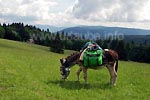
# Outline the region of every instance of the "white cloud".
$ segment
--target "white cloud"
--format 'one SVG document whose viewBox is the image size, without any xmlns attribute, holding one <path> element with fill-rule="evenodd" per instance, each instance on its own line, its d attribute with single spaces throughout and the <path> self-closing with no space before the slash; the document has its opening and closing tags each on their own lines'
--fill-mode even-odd
<svg viewBox="0 0 150 100">
<path fill-rule="evenodd" d="M 140 13 L 146 4 L 147 4 L 148 0 L 85 0 L 78 0 L 78 1 L 74 6 L 72 10 L 72 14 L 75 15 L 73 16 L 79 19 L 85 19 L 91 21 L 100 21 L 117 22 L 135 22 L 144 20 L 144 16 L 143 19 L 140 14 Z M 148 13 L 150 12 L 149 10 L 148 10 L 145 11 Z M 150 20 L 150 17 L 149 18 Z"/>
<path fill-rule="evenodd" d="M 22 22 L 30 24 L 47 24 L 57 26 L 63 26 L 84 25 L 96 25 L 117 26 L 134 27 L 149 28 L 150 30 L 150 0 L 0 0 L 0 23 L 7 22 L 11 23 L 12 22 Z"/>
<path fill-rule="evenodd" d="M 145 21 L 149 21 L 150 23 L 150 0 L 149 0 L 144 7 L 140 13 L 140 18 L 144 19 Z"/>
<path fill-rule="evenodd" d="M 41 20 L 41 19 L 45 19 L 49 16 L 48 14 L 50 13 L 50 9 L 53 9 L 53 7 L 57 6 L 57 2 L 50 1 L 46 0 L 1 0 L 0 5 L 0 17 L 1 17 L 8 20 L 9 21 L 19 21 L 17 20 L 22 21 L 20 20 L 24 21 L 28 21 L 29 20 L 30 22 L 32 18 L 32 21 Z"/>
</svg>

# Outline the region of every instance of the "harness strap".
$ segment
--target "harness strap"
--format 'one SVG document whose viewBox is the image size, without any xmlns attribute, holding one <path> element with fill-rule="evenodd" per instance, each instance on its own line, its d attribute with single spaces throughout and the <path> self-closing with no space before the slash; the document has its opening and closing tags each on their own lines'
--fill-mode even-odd
<svg viewBox="0 0 150 100">
<path fill-rule="evenodd" d="M 88 56 L 88 65 L 90 65 L 90 60 L 89 57 L 91 56 Z"/>
<path fill-rule="evenodd" d="M 97 64 L 99 67 L 99 60 L 98 59 L 100 55 L 98 56 L 97 56 Z M 98 52 L 96 50 L 97 55 L 98 55 Z"/>
</svg>

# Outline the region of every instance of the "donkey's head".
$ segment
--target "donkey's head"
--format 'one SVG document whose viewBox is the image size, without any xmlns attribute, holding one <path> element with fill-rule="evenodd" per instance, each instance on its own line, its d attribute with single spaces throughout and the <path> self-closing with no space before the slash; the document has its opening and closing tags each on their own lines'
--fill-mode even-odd
<svg viewBox="0 0 150 100">
<path fill-rule="evenodd" d="M 61 66 L 60 67 L 60 68 L 62 79 L 67 79 L 68 75 L 69 77 L 70 72 L 70 68 L 76 64 L 80 56 L 80 52 L 76 52 L 78 53 L 74 53 L 65 58 L 60 59 Z"/>
<path fill-rule="evenodd" d="M 63 80 L 67 79 L 70 73 L 70 71 L 67 61 L 67 59 L 63 58 L 61 60 L 60 58 L 61 67 L 60 65 L 60 70 L 62 79 L 65 79 Z"/>
</svg>

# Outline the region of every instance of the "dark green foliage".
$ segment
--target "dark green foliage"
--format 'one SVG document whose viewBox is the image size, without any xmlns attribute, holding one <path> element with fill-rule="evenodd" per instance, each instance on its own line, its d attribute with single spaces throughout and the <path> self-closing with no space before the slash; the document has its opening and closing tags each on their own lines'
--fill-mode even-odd
<svg viewBox="0 0 150 100">
<path fill-rule="evenodd" d="M 5 29 L 5 33 L 4 37 L 5 39 L 16 40 L 16 35 L 11 28 L 12 27 L 6 27 Z"/>
<path fill-rule="evenodd" d="M 127 56 L 127 52 L 125 48 L 125 44 L 123 40 L 119 40 L 121 41 L 118 41 L 117 45 L 118 44 L 116 47 L 116 51 L 117 51 L 119 55 L 119 59 L 126 60 Z"/>
<path fill-rule="evenodd" d="M 81 40 L 72 40 L 73 43 L 72 48 L 73 50 L 77 50 L 77 51 L 81 50 L 84 44 L 85 43 Z"/>
<path fill-rule="evenodd" d="M 15 40 L 20 41 L 27 41 L 30 37 L 29 33 L 25 30 L 25 27 L 23 23 L 13 23 L 10 25 L 3 24 L 3 27 L 5 31 L 4 36 L 5 39 Z"/>
<path fill-rule="evenodd" d="M 59 33 L 57 33 L 55 39 L 53 40 L 52 41 L 50 49 L 52 52 L 60 53 L 64 53 L 64 51 L 63 46 L 64 48 L 62 41 L 61 41 Z"/>
<path fill-rule="evenodd" d="M 5 30 L 0 24 L 0 38 L 4 38 Z"/>
<path fill-rule="evenodd" d="M 21 34 L 19 34 L 21 38 L 21 41 L 28 41 L 26 40 L 30 39 L 30 35 L 29 34 L 25 29 L 24 25 L 22 24 L 18 27 L 21 27 L 16 31 Z"/>
<path fill-rule="evenodd" d="M 136 46 L 132 48 L 129 52 L 129 59 L 133 61 L 139 62 L 143 62 L 150 63 L 150 55 L 149 57 L 150 53 L 150 46 L 144 47 L 146 46 L 140 47 L 142 46 Z"/>
<path fill-rule="evenodd" d="M 63 42 L 65 49 L 68 49 L 73 50 L 73 41 L 71 40 L 64 40 Z"/>
</svg>

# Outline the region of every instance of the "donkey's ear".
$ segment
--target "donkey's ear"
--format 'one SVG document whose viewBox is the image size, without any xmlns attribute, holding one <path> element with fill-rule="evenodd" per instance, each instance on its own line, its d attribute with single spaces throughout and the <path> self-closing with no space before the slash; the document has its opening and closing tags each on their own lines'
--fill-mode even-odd
<svg viewBox="0 0 150 100">
<path fill-rule="evenodd" d="M 63 63 L 63 59 L 64 58 L 60 59 L 61 65 Z"/>
</svg>

